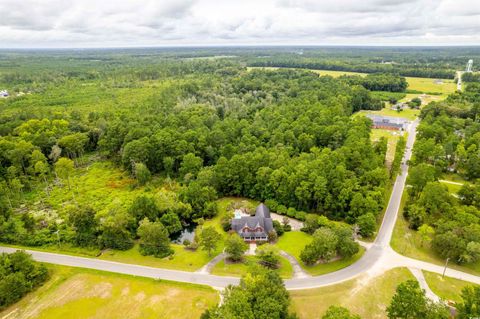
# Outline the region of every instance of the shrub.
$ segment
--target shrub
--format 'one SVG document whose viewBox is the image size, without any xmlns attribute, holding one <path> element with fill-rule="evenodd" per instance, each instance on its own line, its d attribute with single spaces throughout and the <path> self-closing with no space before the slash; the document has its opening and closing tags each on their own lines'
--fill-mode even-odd
<svg viewBox="0 0 480 319">
<path fill-rule="evenodd" d="M 10 254 L 3 253 L 0 257 L 0 309 L 14 303 L 23 297 L 27 293 L 44 283 L 48 278 L 48 270 L 44 265 L 33 261 L 31 256 L 22 251 L 17 251 L 17 252 Z"/>
<path fill-rule="evenodd" d="M 278 205 L 277 209 L 277 213 L 284 215 L 287 213 L 287 210 L 286 206 L 282 205 Z"/>
<path fill-rule="evenodd" d="M 278 208 L 278 204 L 275 200 L 269 199 L 268 198 L 265 202 L 265 205 L 272 211 L 276 212 Z"/>
<path fill-rule="evenodd" d="M 375 216 L 371 213 L 367 213 L 367 214 L 359 216 L 356 222 L 359 227 L 359 231 L 361 235 L 365 237 L 369 237 L 373 235 L 376 229 L 376 220 Z"/>
<path fill-rule="evenodd" d="M 289 207 L 287 211 L 287 216 L 294 218 L 296 216 L 297 210 L 296 212 L 295 208 L 291 207 Z"/>
<path fill-rule="evenodd" d="M 275 230 L 275 231 L 277 234 L 277 236 L 279 236 L 283 235 L 284 231 L 284 229 L 282 225 L 279 221 L 275 220 L 273 222 L 273 226 Z"/>
<path fill-rule="evenodd" d="M 266 267 L 272 269 L 277 269 L 280 261 L 280 257 L 278 252 L 278 248 L 274 246 L 269 244 L 265 244 L 260 247 L 257 248 L 256 253 L 260 263 L 261 264 Z"/>
</svg>

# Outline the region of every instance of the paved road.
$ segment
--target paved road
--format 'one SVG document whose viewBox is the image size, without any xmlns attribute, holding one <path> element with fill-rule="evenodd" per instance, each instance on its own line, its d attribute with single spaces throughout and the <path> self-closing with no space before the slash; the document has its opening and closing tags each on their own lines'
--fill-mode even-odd
<svg viewBox="0 0 480 319">
<path fill-rule="evenodd" d="M 366 273 L 381 273 L 386 270 L 397 267 L 408 267 L 427 270 L 438 273 L 443 271 L 444 267 L 405 257 L 393 251 L 389 245 L 395 224 L 407 175 L 408 167 L 407 162 L 410 158 L 415 138 L 418 119 L 408 127 L 408 137 L 405 154 L 401 166 L 401 173 L 396 179 L 383 221 L 375 241 L 367 250 L 360 260 L 350 266 L 335 272 L 315 277 L 294 278 L 284 281 L 288 290 L 314 288 L 334 284 L 345 281 Z M 119 263 L 90 258 L 86 258 L 66 255 L 26 250 L 32 255 L 34 259 L 43 262 L 70 266 L 87 268 L 152 278 L 208 285 L 217 288 L 222 288 L 230 284 L 238 284 L 239 278 L 212 275 L 202 272 L 190 272 L 162 269 L 130 264 Z M 480 284 L 480 277 L 449 269 L 446 274 L 451 277 L 466 280 Z M 0 247 L 0 252 L 14 252 L 14 248 Z"/>
</svg>

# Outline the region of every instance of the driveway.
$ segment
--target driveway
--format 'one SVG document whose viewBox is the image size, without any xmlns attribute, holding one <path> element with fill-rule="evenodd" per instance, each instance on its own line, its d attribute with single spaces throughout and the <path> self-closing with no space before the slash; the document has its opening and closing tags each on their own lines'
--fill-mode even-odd
<svg viewBox="0 0 480 319">
<path fill-rule="evenodd" d="M 353 264 L 336 272 L 314 277 L 299 277 L 285 280 L 286 287 L 290 290 L 320 287 L 347 281 L 365 273 L 372 275 L 378 275 L 389 269 L 397 267 L 406 267 L 418 269 L 422 269 L 441 274 L 444 270 L 441 266 L 409 258 L 396 253 L 389 245 L 397 216 L 408 170 L 407 163 L 411 156 L 411 150 L 415 140 L 416 128 L 420 120 L 416 119 L 410 126 L 406 149 L 401 167 L 401 173 L 397 176 L 384 218 L 375 241 L 367 250 L 360 260 Z M 202 272 L 189 272 L 156 268 L 131 264 L 127 264 L 88 258 L 28 250 L 35 260 L 42 262 L 93 269 L 138 276 L 207 285 L 219 289 L 231 284 L 239 284 L 239 278 L 212 275 Z M 480 284 L 480 277 L 448 268 L 446 275 L 450 277 Z M 0 247 L 0 252 L 15 252 L 15 248 Z"/>
</svg>

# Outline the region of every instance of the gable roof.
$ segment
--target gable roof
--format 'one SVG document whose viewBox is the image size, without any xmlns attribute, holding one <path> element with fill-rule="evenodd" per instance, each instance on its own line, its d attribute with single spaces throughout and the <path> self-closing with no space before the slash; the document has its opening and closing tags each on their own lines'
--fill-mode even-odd
<svg viewBox="0 0 480 319">
<path fill-rule="evenodd" d="M 273 222 L 270 216 L 270 212 L 267 206 L 262 203 L 256 208 L 256 212 L 255 216 L 244 216 L 240 218 L 236 218 L 232 219 L 231 225 L 232 229 L 238 233 L 243 237 L 256 236 L 254 237 L 266 236 L 270 231 L 274 230 L 273 226 Z M 243 228 L 247 227 L 250 229 L 254 229 L 258 227 L 258 226 L 262 227 L 264 231 L 263 232 L 249 233 L 251 232 L 244 233 L 242 232 Z"/>
<path fill-rule="evenodd" d="M 267 218 L 271 218 L 270 213 L 270 211 L 268 207 L 263 203 L 261 203 L 261 204 L 257 206 L 255 215 L 256 217 Z"/>
</svg>

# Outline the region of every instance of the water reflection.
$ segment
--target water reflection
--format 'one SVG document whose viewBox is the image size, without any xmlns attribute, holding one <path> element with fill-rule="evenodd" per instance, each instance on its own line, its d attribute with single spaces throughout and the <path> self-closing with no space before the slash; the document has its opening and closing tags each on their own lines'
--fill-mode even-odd
<svg viewBox="0 0 480 319">
<path fill-rule="evenodd" d="M 194 238 L 196 225 L 195 224 L 191 224 L 186 226 L 185 226 L 183 230 L 179 232 L 172 234 L 171 233 L 170 239 L 171 237 L 171 242 L 175 244 L 183 244 L 184 240 L 188 240 L 193 243 Z"/>
</svg>

